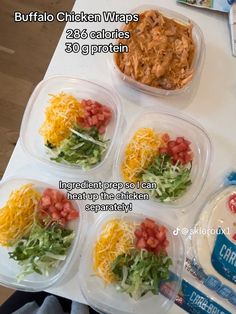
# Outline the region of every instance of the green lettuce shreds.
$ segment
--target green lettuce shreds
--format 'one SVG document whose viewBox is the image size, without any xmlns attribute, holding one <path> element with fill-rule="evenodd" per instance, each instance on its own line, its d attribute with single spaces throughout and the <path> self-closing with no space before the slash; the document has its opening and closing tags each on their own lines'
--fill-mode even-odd
<svg viewBox="0 0 236 314">
<path fill-rule="evenodd" d="M 71 129 L 71 134 L 68 139 L 65 139 L 57 150 L 57 156 L 50 159 L 59 162 L 66 162 L 72 164 L 78 165 L 84 169 L 87 169 L 95 165 L 101 161 L 104 153 L 107 147 L 107 142 L 103 140 L 101 136 L 96 128 L 92 128 L 88 130 L 80 129 L 81 128 Z"/>
<path fill-rule="evenodd" d="M 152 253 L 145 250 L 140 250 L 134 249 L 128 253 L 120 255 L 116 258 L 111 267 L 113 272 L 116 276 L 118 281 L 116 286 L 118 291 L 127 293 L 136 300 L 145 295 L 146 293 L 151 292 L 155 295 L 159 294 L 159 288 L 161 282 L 167 280 L 169 277 L 169 268 L 172 264 L 172 260 L 168 256 L 163 253 L 157 254 Z"/>
<path fill-rule="evenodd" d="M 183 165 L 178 162 L 174 165 L 170 156 L 166 154 L 161 154 L 156 157 L 154 161 L 149 167 L 142 175 L 142 182 L 152 182 L 156 183 L 156 188 L 149 191 L 150 196 L 158 199 L 163 202 L 173 201 L 184 194 L 188 187 L 191 183 L 190 175 L 191 169 L 191 163 L 189 163 L 189 166 Z"/>
<path fill-rule="evenodd" d="M 35 222 L 33 226 L 29 236 L 26 238 L 24 238 L 17 243 L 15 248 L 13 252 L 9 252 L 10 258 L 15 260 L 23 268 L 17 278 L 19 282 L 26 276 L 35 272 L 41 275 L 48 276 L 50 272 L 57 268 L 61 262 L 65 260 L 69 249 L 74 238 L 74 232 L 71 230 L 63 228 L 60 224 L 54 224 L 47 227 L 43 226 Z"/>
</svg>

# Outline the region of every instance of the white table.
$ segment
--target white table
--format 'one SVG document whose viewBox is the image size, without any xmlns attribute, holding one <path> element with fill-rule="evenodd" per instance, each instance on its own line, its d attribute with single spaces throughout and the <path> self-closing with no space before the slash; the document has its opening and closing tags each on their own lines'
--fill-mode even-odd
<svg viewBox="0 0 236 314">
<path fill-rule="evenodd" d="M 226 15 L 197 9 L 182 5 L 177 5 L 174 0 L 151 0 L 147 3 L 168 7 L 188 16 L 197 22 L 204 32 L 206 44 L 206 59 L 199 87 L 193 100 L 187 105 L 179 100 L 177 102 L 173 100 L 169 101 L 159 98 L 154 98 L 140 93 L 137 98 L 137 93 L 131 90 L 129 99 L 121 96 L 127 117 L 141 108 L 133 103 L 130 98 L 139 103 L 143 102 L 152 104 L 159 108 L 165 108 L 170 111 L 175 108 L 188 114 L 203 125 L 211 137 L 214 150 L 210 175 L 205 188 L 197 204 L 191 208 L 189 214 L 182 214 L 181 222 L 187 226 L 191 226 L 193 219 L 197 214 L 199 205 L 214 187 L 223 173 L 235 165 L 236 157 L 236 125 L 235 121 L 236 113 L 236 59 L 231 56 L 230 40 Z M 108 54 L 97 54 L 93 56 L 82 56 L 78 54 L 68 54 L 64 53 L 65 35 L 65 29 L 83 27 L 75 23 L 67 23 L 45 76 L 60 75 L 71 75 L 111 84 L 111 76 L 107 64 Z M 11 176 L 22 176 L 46 181 L 56 185 L 58 178 L 48 172 L 42 165 L 37 163 L 24 154 L 18 142 L 4 174 L 4 178 Z M 105 10 L 117 10 L 120 14 L 145 3 L 145 0 L 131 0 L 127 1 L 107 0 L 80 0 L 75 3 L 73 10 L 77 12 L 81 11 L 98 13 Z M 78 265 L 73 265 L 73 271 L 67 274 L 67 280 L 49 291 L 74 300 L 84 301 L 79 291 L 79 274 L 75 275 Z M 105 23 L 98 26 L 100 28 L 113 29 L 117 25 Z M 184 313 L 181 309 L 174 305 L 169 313 Z M 95 24 L 83 24 L 89 29 L 96 28 Z M 176 225 L 181 224 L 177 220 Z"/>
</svg>

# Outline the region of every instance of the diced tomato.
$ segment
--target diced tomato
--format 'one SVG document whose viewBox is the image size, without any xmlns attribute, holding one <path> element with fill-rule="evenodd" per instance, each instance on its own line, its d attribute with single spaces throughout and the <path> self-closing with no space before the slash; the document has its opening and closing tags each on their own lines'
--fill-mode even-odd
<svg viewBox="0 0 236 314">
<path fill-rule="evenodd" d="M 42 208 L 46 209 L 46 208 L 50 206 L 51 202 L 51 200 L 49 196 L 47 195 L 46 195 L 42 197 L 41 200 L 41 204 Z"/>
<path fill-rule="evenodd" d="M 177 161 L 178 159 L 178 154 L 176 153 L 177 154 L 173 154 L 172 157 L 174 161 Z"/>
<path fill-rule="evenodd" d="M 144 223 L 145 227 L 152 228 L 154 228 L 156 224 L 154 220 L 147 218 L 144 220 Z"/>
<path fill-rule="evenodd" d="M 185 165 L 186 164 L 190 162 L 191 160 L 192 162 L 192 155 L 187 153 L 186 155 L 185 153 L 184 160 Z"/>
<path fill-rule="evenodd" d="M 169 141 L 167 145 L 168 147 L 168 149 L 172 149 L 175 145 L 176 147 L 176 142 L 172 140 L 170 141 Z"/>
<path fill-rule="evenodd" d="M 65 195 L 61 192 L 55 189 L 48 188 L 44 190 L 44 191 L 38 205 L 39 218 L 43 220 L 46 216 L 50 217 L 54 220 L 58 221 L 59 223 L 62 218 L 62 220 L 63 224 L 67 222 L 67 220 L 71 220 L 75 219 L 79 217 L 79 212 L 76 211 L 70 201 L 66 199 Z"/>
<path fill-rule="evenodd" d="M 175 145 L 175 146 L 171 148 L 171 151 L 173 155 L 177 154 L 183 151 L 182 146 L 181 145 L 183 144 L 179 144 Z"/>
<path fill-rule="evenodd" d="M 158 236 L 157 234 L 157 240 L 158 238 L 159 242 L 163 242 L 164 241 L 166 237 L 164 232 L 159 232 Z"/>
<path fill-rule="evenodd" d="M 160 155 L 161 154 L 168 153 L 168 148 L 166 147 L 161 147 L 159 150 Z"/>
<path fill-rule="evenodd" d="M 144 249 L 146 246 L 146 241 L 142 238 L 140 238 L 137 242 L 136 247 L 140 249 Z"/>
<path fill-rule="evenodd" d="M 68 220 L 73 220 L 79 217 L 79 213 L 76 211 L 74 210 L 70 212 L 67 217 Z"/>
<path fill-rule="evenodd" d="M 92 116 L 92 120 L 94 127 L 98 122 L 98 117 L 95 115 Z"/>
<path fill-rule="evenodd" d="M 184 139 L 185 144 L 189 146 L 191 145 L 191 141 Z"/>
<path fill-rule="evenodd" d="M 82 100 L 82 105 L 84 110 L 84 114 L 83 117 L 79 117 L 77 120 L 78 124 L 79 124 L 83 127 L 89 128 L 94 127 L 98 129 L 100 134 L 104 133 L 106 129 L 106 127 L 109 123 L 111 119 L 112 114 L 111 109 L 103 105 L 98 102 L 91 100 Z"/>
<path fill-rule="evenodd" d="M 179 143 L 184 143 L 185 141 L 183 137 L 177 137 L 176 139 L 176 143 L 181 144 Z"/>
<path fill-rule="evenodd" d="M 56 220 L 60 220 L 60 218 L 61 218 L 59 213 L 56 211 L 52 213 L 52 216 L 51 214 L 52 219 Z"/>
<path fill-rule="evenodd" d="M 43 193 L 43 196 L 50 196 L 51 194 L 52 189 L 50 188 L 46 188 Z"/>
<path fill-rule="evenodd" d="M 63 204 L 64 203 L 59 202 L 55 203 L 55 208 L 59 211 L 61 211 L 63 208 Z"/>
<path fill-rule="evenodd" d="M 63 210 L 64 211 L 60 211 L 62 212 L 60 213 L 62 217 L 65 217 L 69 214 Z"/>
<path fill-rule="evenodd" d="M 65 203 L 64 203 L 63 207 L 63 211 L 67 212 L 68 213 L 72 210 L 72 206 L 71 203 L 67 202 Z"/>
<path fill-rule="evenodd" d="M 149 237 L 151 237 L 155 236 L 155 232 L 152 228 L 148 228 L 147 226 L 146 231 Z"/>
<path fill-rule="evenodd" d="M 190 162 L 193 158 L 193 154 L 190 146 L 191 142 L 187 140 L 183 137 L 177 137 L 176 140 L 170 140 L 167 144 L 167 153 L 171 156 L 173 163 L 174 164 L 178 162 L 184 165 Z M 165 150 L 160 149 L 160 152 L 165 152 Z"/>
<path fill-rule="evenodd" d="M 167 230 L 164 226 L 160 225 L 157 224 L 154 220 L 147 218 L 146 218 L 135 231 L 134 233 L 136 238 L 136 247 L 139 248 L 144 248 L 149 251 L 151 252 L 158 253 L 162 251 L 164 252 L 168 246 L 169 245 L 169 241 L 168 241 L 166 236 Z"/>
<path fill-rule="evenodd" d="M 236 241 L 236 233 L 235 233 L 232 238 L 233 238 L 234 241 Z"/>
<path fill-rule="evenodd" d="M 156 247 L 158 244 L 158 240 L 153 237 L 149 237 L 147 241 L 147 245 L 151 247 L 152 248 L 156 248 Z"/>
<path fill-rule="evenodd" d="M 98 120 L 103 121 L 105 117 L 104 118 L 104 114 L 100 113 L 99 115 L 98 113 Z"/>
<path fill-rule="evenodd" d="M 142 232 L 142 236 L 146 241 L 148 238 L 148 233 L 145 231 Z"/>
<path fill-rule="evenodd" d="M 163 141 L 166 142 L 166 143 L 170 141 L 170 137 L 168 133 L 164 133 L 162 136 Z"/>
<path fill-rule="evenodd" d="M 143 221 L 140 225 L 141 228 L 144 232 L 146 228 L 146 226 L 144 222 Z"/>
<path fill-rule="evenodd" d="M 53 205 L 52 205 L 50 205 L 48 210 L 51 214 L 58 211 L 57 210 Z"/>
<path fill-rule="evenodd" d="M 164 233 L 168 232 L 167 231 L 166 227 L 162 225 L 163 226 L 159 226 L 159 231 Z"/>
<path fill-rule="evenodd" d="M 229 197 L 228 201 L 228 205 L 232 213 L 236 213 L 236 193 L 234 193 Z"/>
<path fill-rule="evenodd" d="M 142 230 L 140 229 L 136 229 L 135 231 L 135 235 L 137 238 L 141 238 L 142 236 Z"/>
</svg>

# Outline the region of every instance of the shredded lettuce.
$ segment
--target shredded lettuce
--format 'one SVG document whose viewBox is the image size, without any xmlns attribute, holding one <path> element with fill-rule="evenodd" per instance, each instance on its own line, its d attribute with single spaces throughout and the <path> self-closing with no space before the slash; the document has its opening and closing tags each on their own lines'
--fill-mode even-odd
<svg viewBox="0 0 236 314">
<path fill-rule="evenodd" d="M 155 295 L 159 294 L 160 283 L 165 280 L 169 279 L 169 268 L 172 264 L 172 260 L 167 255 L 163 253 L 155 254 L 151 252 L 144 250 L 140 250 L 134 249 L 128 253 L 120 255 L 116 258 L 111 267 L 112 271 L 116 276 L 118 280 L 117 285 L 117 290 L 121 292 L 127 292 L 130 296 L 136 300 L 143 296 L 150 291 Z"/>
<path fill-rule="evenodd" d="M 22 267 L 21 271 L 17 277 L 18 281 L 23 280 L 26 276 L 35 272 L 41 275 L 48 276 L 50 272 L 57 268 L 61 262 L 65 260 L 69 249 L 74 238 L 74 232 L 71 230 L 63 228 L 62 226 L 57 224 L 53 224 L 48 226 L 41 226 L 39 223 L 35 222 L 33 226 L 29 236 L 21 240 L 17 243 L 13 252 L 9 252 L 10 258 L 15 260 Z"/>
<path fill-rule="evenodd" d="M 147 170 L 142 173 L 141 177 L 141 181 L 146 182 L 155 182 L 157 186 L 156 188 L 148 191 L 151 197 L 159 199 L 163 202 L 168 202 L 173 201 L 183 195 L 186 191 L 188 186 L 192 184 L 190 177 L 191 167 L 191 163 L 189 163 L 189 166 L 180 164 L 180 163 L 173 164 L 170 156 L 166 154 L 161 154 L 156 157 L 154 161 Z"/>
<path fill-rule="evenodd" d="M 71 135 L 61 143 L 60 147 L 56 150 L 56 157 L 52 157 L 51 159 L 60 163 L 61 162 L 78 165 L 84 169 L 88 169 L 100 162 L 102 159 L 103 155 L 107 148 L 107 142 L 103 140 L 97 129 L 98 128 L 92 128 L 88 130 L 80 129 L 81 128 L 71 129 Z"/>
</svg>

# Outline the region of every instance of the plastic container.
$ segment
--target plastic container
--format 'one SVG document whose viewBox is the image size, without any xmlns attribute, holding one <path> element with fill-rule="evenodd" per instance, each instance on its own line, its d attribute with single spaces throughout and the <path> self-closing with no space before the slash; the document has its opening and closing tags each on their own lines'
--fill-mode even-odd
<svg viewBox="0 0 236 314">
<path fill-rule="evenodd" d="M 167 206 L 175 208 L 183 208 L 189 206 L 197 197 L 201 191 L 206 180 L 211 160 L 211 142 L 209 137 L 204 129 L 191 119 L 182 115 L 176 115 L 164 112 L 159 112 L 152 108 L 151 109 L 140 114 L 135 118 L 121 141 L 121 145 L 119 148 L 113 170 L 113 176 L 118 181 L 124 182 L 121 171 L 121 167 L 123 160 L 126 147 L 137 130 L 144 127 L 153 128 L 158 133 L 168 133 L 172 139 L 178 136 L 184 136 L 187 140 L 191 141 L 191 146 L 194 156 L 192 164 L 191 176 L 192 183 L 184 195 L 173 202 L 163 203 L 157 200 L 148 200 L 144 203 L 148 205 L 149 209 L 162 206 Z"/>
<path fill-rule="evenodd" d="M 76 250 L 80 250 L 82 227 L 84 226 L 85 220 L 83 213 L 79 208 L 77 203 L 73 202 L 74 207 L 80 212 L 80 218 L 70 222 L 68 226 L 71 229 L 75 231 L 75 237 L 69 250 L 67 258 L 63 261 L 55 271 L 51 272 L 48 277 L 43 276 L 35 273 L 25 277 L 23 281 L 17 282 L 16 276 L 19 274 L 21 267 L 17 263 L 17 262 L 9 258 L 8 252 L 13 250 L 5 247 L 0 246 L 0 284 L 11 288 L 16 289 L 27 291 L 41 291 L 46 289 L 50 287 L 55 284 L 59 280 L 61 280 L 70 267 L 72 263 L 72 258 Z M 0 208 L 5 204 L 9 197 L 11 192 L 19 188 L 25 184 L 32 183 L 35 188 L 41 193 L 46 187 L 56 188 L 43 182 L 38 181 L 29 179 L 17 178 L 12 178 L 8 180 L 1 183 L 0 188 Z"/>
<path fill-rule="evenodd" d="M 101 172 L 112 154 L 115 142 L 121 126 L 122 112 L 121 104 L 118 96 L 109 90 L 95 83 L 74 77 L 56 76 L 40 82 L 32 94 L 28 102 L 22 121 L 20 133 L 20 141 L 26 153 L 41 162 L 59 171 L 63 171 L 71 175 L 87 173 L 93 174 L 97 172 Z M 103 157 L 103 160 L 92 168 L 85 171 L 78 166 L 59 163 L 50 160 L 51 156 L 46 153 L 43 137 L 39 134 L 39 130 L 45 118 L 44 110 L 48 105 L 50 93 L 55 95 L 63 91 L 70 94 L 79 99 L 93 99 L 107 106 L 112 110 L 113 118 L 106 130 L 105 139 L 110 139 L 109 145 Z"/>
<path fill-rule="evenodd" d="M 199 26 L 193 21 L 187 17 L 179 13 L 162 7 L 150 5 L 143 5 L 145 6 L 140 6 L 130 12 L 132 14 L 136 13 L 140 13 L 149 10 L 157 10 L 161 12 L 165 16 L 169 18 L 173 19 L 181 24 L 192 24 L 192 32 L 193 40 L 195 44 L 195 54 L 192 65 L 192 69 L 194 74 L 192 80 L 190 81 L 180 89 L 171 90 L 167 90 L 159 88 L 149 86 L 141 83 L 133 79 L 122 72 L 117 65 L 114 59 L 114 55 L 111 61 L 112 67 L 117 77 L 126 83 L 131 87 L 142 92 L 156 96 L 175 96 L 184 94 L 193 89 L 194 85 L 196 85 L 197 81 L 200 77 L 203 66 L 205 55 L 205 48 L 204 37 L 202 32 Z M 122 30 L 122 26 L 120 29 Z"/>
<path fill-rule="evenodd" d="M 173 229 L 155 218 L 156 217 L 145 216 L 141 214 L 129 214 L 113 213 L 109 215 L 100 215 L 93 226 L 92 233 L 89 234 L 84 248 L 82 262 L 80 266 L 81 274 L 81 279 L 80 284 L 83 295 L 90 306 L 100 313 L 113 314 L 129 314 L 133 313 L 138 314 L 166 313 L 174 302 L 177 293 L 180 287 L 185 257 L 184 245 L 181 236 L 173 236 Z M 165 283 L 169 291 L 168 298 L 164 297 L 161 293 L 156 296 L 150 293 L 147 294 L 136 301 L 130 297 L 127 293 L 122 293 L 117 291 L 113 284 L 105 285 L 102 279 L 94 275 L 92 257 L 93 251 L 97 238 L 98 238 L 105 223 L 115 218 L 122 218 L 129 221 L 139 222 L 148 217 L 153 219 L 157 222 L 167 227 L 167 236 L 170 243 L 168 251 L 168 255 L 172 258 L 173 264 L 169 270 L 175 274 L 175 279 Z"/>
</svg>

